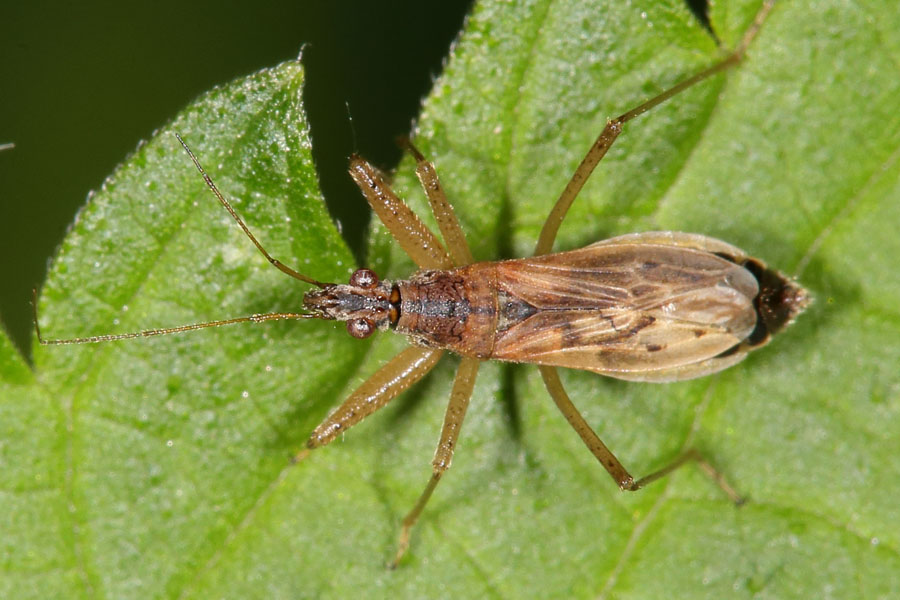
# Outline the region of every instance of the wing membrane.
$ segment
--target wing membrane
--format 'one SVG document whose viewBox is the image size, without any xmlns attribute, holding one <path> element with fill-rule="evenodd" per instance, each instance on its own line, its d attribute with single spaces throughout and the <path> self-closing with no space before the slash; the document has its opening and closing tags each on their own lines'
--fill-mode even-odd
<svg viewBox="0 0 900 600">
<path fill-rule="evenodd" d="M 497 264 L 497 286 L 506 296 L 536 308 L 527 317 L 498 333 L 493 354 L 498 359 L 577 368 L 629 379 L 642 372 L 665 372 L 709 359 L 740 343 L 756 326 L 756 313 L 752 303 L 759 289 L 756 280 L 746 269 L 710 253 L 691 248 L 643 243 L 597 245 L 569 252 Z"/>
</svg>

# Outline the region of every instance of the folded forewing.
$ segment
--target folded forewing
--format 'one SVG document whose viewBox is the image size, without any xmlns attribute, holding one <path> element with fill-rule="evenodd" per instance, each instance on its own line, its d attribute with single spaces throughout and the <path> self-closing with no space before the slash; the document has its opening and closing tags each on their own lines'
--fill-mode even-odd
<svg viewBox="0 0 900 600">
<path fill-rule="evenodd" d="M 522 318 L 506 322 L 497 336 L 493 356 L 498 359 L 578 368 L 632 379 L 635 372 L 669 370 L 711 358 L 736 345 L 752 331 L 757 319 L 752 302 L 759 288 L 754 277 L 743 268 L 713 254 L 689 248 L 639 243 L 593 246 L 570 252 L 497 264 L 497 284 L 502 302 L 530 307 L 509 312 Z"/>
</svg>

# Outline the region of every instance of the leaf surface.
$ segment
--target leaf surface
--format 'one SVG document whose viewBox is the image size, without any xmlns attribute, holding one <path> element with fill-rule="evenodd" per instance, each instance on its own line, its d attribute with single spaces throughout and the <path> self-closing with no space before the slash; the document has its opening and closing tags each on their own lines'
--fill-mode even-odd
<svg viewBox="0 0 900 600">
<path fill-rule="evenodd" d="M 454 461 L 413 534 L 411 551 L 398 571 L 386 571 L 401 520 L 425 485 L 457 360 L 449 357 L 422 383 L 336 442 L 292 467 L 288 459 L 327 411 L 405 343 L 385 334 L 370 344 L 350 339 L 337 324 L 304 322 L 237 327 L 105 345 L 37 349 L 33 374 L 0 338 L 1 501 L 9 520 L 2 540 L 4 595 L 20 597 L 587 597 L 891 597 L 900 587 L 897 441 L 900 437 L 900 271 L 896 267 L 900 213 L 900 34 L 888 2 L 779 2 L 742 64 L 632 121 L 582 192 L 561 230 L 556 249 L 574 248 L 608 236 L 652 228 L 691 231 L 719 237 L 798 277 L 817 300 L 798 322 L 742 364 L 710 378 L 668 385 L 632 384 L 567 370 L 562 381 L 588 421 L 635 476 L 658 469 L 691 444 L 701 449 L 750 501 L 736 509 L 699 470 L 690 466 L 636 494 L 621 494 L 556 410 L 533 367 L 483 364 Z M 318 197 L 300 100 L 301 68 L 288 63 L 209 93 L 133 154 L 85 207 L 55 261 L 41 299 L 42 324 L 48 338 L 112 332 L 298 308 L 305 287 L 268 266 L 206 189 L 170 133 L 179 130 L 272 254 L 317 279 L 345 281 L 352 261 Z M 478 259 L 528 255 L 552 202 L 609 116 L 620 114 L 721 57 L 712 38 L 682 4 L 523 1 L 479 3 L 423 109 L 415 142 L 436 165 Z M 711 25 L 725 47 L 734 47 L 759 6 L 749 1 L 713 4 Z M 370 244 L 369 265 L 386 276 L 405 277 L 413 268 L 377 225 Z M 428 222 L 424 201 L 407 159 L 393 185 Z"/>
</svg>

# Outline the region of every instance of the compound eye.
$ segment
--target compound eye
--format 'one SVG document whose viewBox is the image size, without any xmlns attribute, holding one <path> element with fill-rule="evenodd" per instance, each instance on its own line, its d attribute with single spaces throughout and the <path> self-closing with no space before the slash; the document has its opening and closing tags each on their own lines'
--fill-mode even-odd
<svg viewBox="0 0 900 600">
<path fill-rule="evenodd" d="M 363 268 L 355 271 L 351 276 L 349 281 L 350 285 L 367 289 L 374 288 L 378 283 L 378 277 L 376 273 L 369 269 Z"/>
<path fill-rule="evenodd" d="M 347 322 L 347 330 L 350 335 L 356 338 L 361 339 L 369 337 L 375 331 L 375 326 L 373 322 L 369 320 L 360 318 L 361 319 L 354 319 Z"/>
</svg>

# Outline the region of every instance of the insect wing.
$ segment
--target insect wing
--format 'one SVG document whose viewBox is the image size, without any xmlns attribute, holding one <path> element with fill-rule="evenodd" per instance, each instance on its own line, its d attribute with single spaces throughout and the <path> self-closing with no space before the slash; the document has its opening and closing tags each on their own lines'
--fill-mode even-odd
<svg viewBox="0 0 900 600">
<path fill-rule="evenodd" d="M 501 313 L 522 317 L 504 321 L 497 336 L 493 356 L 502 360 L 536 363 L 588 370 L 618 378 L 654 381 L 681 379 L 711 373 L 719 368 L 683 369 L 707 361 L 737 345 L 753 331 L 758 317 L 752 302 L 758 291 L 757 281 L 749 271 L 711 253 L 693 248 L 662 244 L 622 243 L 594 245 L 578 250 L 528 259 L 501 262 L 497 267 L 497 280 L 501 301 Z"/>
</svg>

